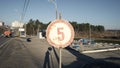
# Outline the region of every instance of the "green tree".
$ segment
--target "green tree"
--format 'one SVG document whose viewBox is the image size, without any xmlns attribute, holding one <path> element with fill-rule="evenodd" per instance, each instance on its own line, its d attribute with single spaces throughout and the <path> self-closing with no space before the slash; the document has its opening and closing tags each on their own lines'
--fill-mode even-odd
<svg viewBox="0 0 120 68">
<path fill-rule="evenodd" d="M 28 23 L 26 25 L 27 34 L 30 35 L 37 35 L 37 33 L 41 30 L 45 30 L 47 28 L 48 24 L 44 24 L 37 19 L 38 20 L 34 20 L 30 19 Z"/>
<path fill-rule="evenodd" d="M 34 22 L 31 18 L 28 23 L 27 25 L 26 23 L 26 31 L 27 29 L 26 33 L 29 35 L 34 35 Z"/>
</svg>

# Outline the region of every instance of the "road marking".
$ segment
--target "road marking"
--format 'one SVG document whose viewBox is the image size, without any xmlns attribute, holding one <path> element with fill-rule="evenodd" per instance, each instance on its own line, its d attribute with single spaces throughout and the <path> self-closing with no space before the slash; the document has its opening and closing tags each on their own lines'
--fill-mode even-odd
<svg viewBox="0 0 120 68">
<path fill-rule="evenodd" d="M 9 40 L 4 43 L 0 45 L 0 48 L 4 46 L 6 44 L 12 40 L 11 38 L 10 40 Z"/>
<path fill-rule="evenodd" d="M 109 51 L 120 50 L 120 48 L 110 48 L 112 49 L 107 49 L 97 50 L 85 51 L 81 52 L 84 53 L 91 53 L 104 52 Z"/>
</svg>

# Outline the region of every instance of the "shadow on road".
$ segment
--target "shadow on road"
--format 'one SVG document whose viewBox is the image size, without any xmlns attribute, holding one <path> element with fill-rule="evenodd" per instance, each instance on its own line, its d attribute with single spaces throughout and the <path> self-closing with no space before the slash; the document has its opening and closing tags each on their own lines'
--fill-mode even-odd
<svg viewBox="0 0 120 68">
<path fill-rule="evenodd" d="M 108 57 L 108 58 L 104 58 L 104 59 L 94 59 L 95 58 L 90 57 L 80 53 L 80 52 L 74 50 L 75 50 L 69 47 L 64 48 L 69 51 L 70 53 L 72 53 L 74 56 L 76 56 L 76 61 L 72 62 L 72 63 L 70 63 L 69 65 L 63 65 L 63 68 L 120 68 L 120 65 L 118 64 L 116 64 L 120 62 L 120 58 L 116 58 L 116 57 Z M 117 63 L 112 62 L 112 61 L 116 61 L 117 60 Z M 109 61 L 106 61 L 106 60 L 109 60 Z M 111 61 L 111 62 L 110 62 Z"/>
<path fill-rule="evenodd" d="M 52 49 L 51 47 L 48 47 L 48 49 L 45 55 L 44 64 L 43 63 L 43 68 L 53 68 L 54 66 L 53 65 L 53 61 L 51 53 Z"/>
<path fill-rule="evenodd" d="M 115 57 L 111 57 L 100 59 L 95 59 L 91 57 L 85 55 L 77 51 L 76 51 L 73 49 L 69 47 L 64 48 L 76 57 L 76 60 L 72 62 L 67 65 L 66 64 L 62 64 L 62 68 L 120 68 L 120 64 L 119 61 L 120 63 L 120 58 Z M 55 66 L 53 65 L 57 63 L 53 62 L 53 59 L 56 59 L 58 64 L 59 62 L 59 56 L 55 48 L 53 47 L 49 47 L 47 51 L 46 50 L 46 55 L 45 56 L 43 68 L 55 68 L 57 67 L 53 67 Z M 54 54 L 55 58 L 52 59 L 52 55 Z M 51 54 L 51 51 L 53 51 L 53 54 Z M 67 61 L 65 60 L 64 60 L 62 61 Z M 113 62 L 114 61 L 116 62 Z"/>
<path fill-rule="evenodd" d="M 54 54 L 58 63 L 59 63 L 59 57 L 54 47 L 52 47 Z"/>
</svg>

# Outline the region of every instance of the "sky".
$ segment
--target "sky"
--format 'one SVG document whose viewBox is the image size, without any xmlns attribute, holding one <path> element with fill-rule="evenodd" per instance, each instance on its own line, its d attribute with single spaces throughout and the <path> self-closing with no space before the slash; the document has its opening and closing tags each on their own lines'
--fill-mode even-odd
<svg viewBox="0 0 120 68">
<path fill-rule="evenodd" d="M 58 12 L 62 14 L 62 19 L 64 19 L 70 21 L 75 21 L 79 23 L 90 23 L 92 25 L 102 25 L 106 28 L 104 29 L 119 29 L 120 31 L 120 0 L 56 0 L 56 1 Z M 55 5 L 51 2 L 47 0 L 30 0 L 27 10 L 25 14 L 25 16 L 23 20 L 24 23 L 28 22 L 31 19 L 35 20 L 37 19 L 42 22 L 45 23 L 47 23 L 56 19 L 56 14 Z M 16 20 L 18 20 L 19 21 L 22 14 L 24 3 L 25 0 L 0 0 L 0 21 L 6 22 L 4 23 L 10 25 L 12 25 L 10 24 Z"/>
</svg>

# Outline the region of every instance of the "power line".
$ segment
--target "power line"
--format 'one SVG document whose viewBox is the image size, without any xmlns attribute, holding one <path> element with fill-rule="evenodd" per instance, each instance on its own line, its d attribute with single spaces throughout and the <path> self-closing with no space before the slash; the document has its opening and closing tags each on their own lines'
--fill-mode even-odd
<svg viewBox="0 0 120 68">
<path fill-rule="evenodd" d="M 24 0 L 24 4 L 23 9 L 21 14 L 20 21 L 22 23 L 24 19 L 26 13 L 30 0 Z M 25 26 L 25 35 L 23 36 L 26 36 L 26 23 Z"/>
<path fill-rule="evenodd" d="M 21 22 L 23 22 L 27 9 L 29 4 L 30 0 L 25 0 L 24 3 L 24 4 L 21 16 L 20 21 Z"/>
</svg>

